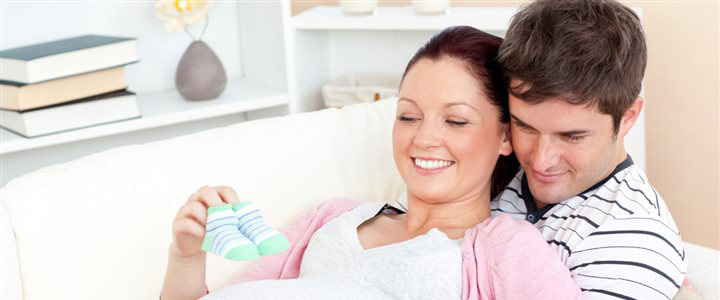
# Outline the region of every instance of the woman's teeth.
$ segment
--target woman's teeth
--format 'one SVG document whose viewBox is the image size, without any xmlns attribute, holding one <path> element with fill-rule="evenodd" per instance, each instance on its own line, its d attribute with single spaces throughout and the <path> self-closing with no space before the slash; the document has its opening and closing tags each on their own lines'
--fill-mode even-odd
<svg viewBox="0 0 720 300">
<path fill-rule="evenodd" d="M 424 160 L 415 158 L 414 161 L 415 165 L 421 168 L 426 169 L 431 169 L 429 170 L 447 167 L 455 163 L 453 161 L 437 160 Z"/>
</svg>

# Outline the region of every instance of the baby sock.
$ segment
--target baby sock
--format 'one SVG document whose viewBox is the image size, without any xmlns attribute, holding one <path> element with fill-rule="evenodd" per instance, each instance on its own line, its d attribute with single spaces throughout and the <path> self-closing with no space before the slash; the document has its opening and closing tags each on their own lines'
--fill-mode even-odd
<svg viewBox="0 0 720 300">
<path fill-rule="evenodd" d="M 260 211 L 252 202 L 243 202 L 234 205 L 233 209 L 238 218 L 238 230 L 249 239 L 257 246 L 259 254 L 265 256 L 277 253 L 285 250 L 289 248 L 289 243 L 286 237 L 280 232 L 266 224 Z"/>
<path fill-rule="evenodd" d="M 256 246 L 242 234 L 238 230 L 238 219 L 232 208 L 232 204 L 227 204 L 222 206 L 208 207 L 208 216 L 206 228 L 206 234 L 201 247 L 203 251 L 210 252 L 232 260 L 250 260 L 258 257 L 258 251 Z"/>
</svg>

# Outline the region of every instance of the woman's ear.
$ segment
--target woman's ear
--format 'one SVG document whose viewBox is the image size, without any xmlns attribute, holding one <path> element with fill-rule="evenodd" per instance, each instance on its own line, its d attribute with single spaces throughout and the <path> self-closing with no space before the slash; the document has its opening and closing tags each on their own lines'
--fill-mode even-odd
<svg viewBox="0 0 720 300">
<path fill-rule="evenodd" d="M 511 139 L 511 132 L 509 124 L 502 124 L 502 128 L 503 132 L 502 137 L 502 141 L 500 146 L 499 153 L 501 155 L 507 156 L 511 154 L 513 151 Z"/>
</svg>

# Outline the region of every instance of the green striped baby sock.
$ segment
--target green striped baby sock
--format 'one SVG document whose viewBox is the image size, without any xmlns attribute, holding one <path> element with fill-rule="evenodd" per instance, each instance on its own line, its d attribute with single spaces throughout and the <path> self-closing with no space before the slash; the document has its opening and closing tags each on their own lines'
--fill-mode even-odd
<svg viewBox="0 0 720 300">
<path fill-rule="evenodd" d="M 206 228 L 206 234 L 201 248 L 204 251 L 216 254 L 232 260 L 249 260 L 257 258 L 259 256 L 257 247 L 242 234 L 238 230 L 238 219 L 232 208 L 232 204 L 227 204 L 222 206 L 208 207 L 208 218 Z"/>
<path fill-rule="evenodd" d="M 255 244 L 258 249 L 259 255 L 265 256 L 274 254 L 285 250 L 289 248 L 289 243 L 286 237 L 280 232 L 266 224 L 260 211 L 252 202 L 243 202 L 234 205 L 233 208 L 238 219 L 238 230 Z"/>
</svg>

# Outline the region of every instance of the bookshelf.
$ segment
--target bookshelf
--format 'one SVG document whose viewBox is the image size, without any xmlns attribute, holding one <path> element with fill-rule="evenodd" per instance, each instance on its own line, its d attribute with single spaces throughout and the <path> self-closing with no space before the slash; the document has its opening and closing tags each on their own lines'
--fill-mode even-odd
<svg viewBox="0 0 720 300">
<path fill-rule="evenodd" d="M 415 15 L 412 6 L 407 6 L 379 6 L 373 15 L 345 16 L 339 6 L 318 6 L 291 17 L 287 31 L 289 38 L 288 49 L 289 53 L 288 66 L 289 78 L 298 78 L 290 90 L 292 102 L 290 109 L 292 113 L 316 110 L 323 107 L 320 92 L 322 85 L 341 76 L 352 73 L 374 72 L 393 73 L 400 77 L 407 62 L 412 56 L 432 35 L 449 26 L 468 25 L 503 37 L 516 7 L 450 7 L 445 15 Z"/>
<path fill-rule="evenodd" d="M 459 25 L 468 25 L 488 31 L 502 32 L 507 29 L 508 22 L 516 10 L 514 7 L 451 7 L 446 14 L 438 15 L 415 15 L 411 6 L 395 7 L 379 7 L 373 15 L 345 16 L 339 7 L 320 6 L 299 14 L 292 19 L 291 28 L 298 30 L 377 30 L 400 31 L 440 30 L 450 26 Z"/>
<path fill-rule="evenodd" d="M 187 101 L 175 90 L 138 95 L 138 105 L 142 118 L 116 122 L 32 138 L 26 138 L 4 129 L 0 129 L 0 154 L 5 154 L 42 147 L 50 146 L 135 131 L 234 114 L 285 105 L 289 102 L 287 93 L 256 83 L 249 79 L 238 79 L 229 81 L 223 94 L 217 99 L 201 101 Z"/>
<path fill-rule="evenodd" d="M 203 39 L 221 59 L 228 75 L 228 84 L 220 98 L 204 101 L 186 101 L 174 89 L 175 69 L 182 54 L 189 44 L 189 38 L 183 34 L 177 35 L 166 32 L 164 25 L 153 13 L 153 4 L 148 2 L 38 3 L 21 1 L 3 4 L 0 17 L 8 26 L 0 27 L 3 38 L 3 49 L 86 34 L 135 37 L 139 40 L 137 49 L 140 62 L 127 67 L 126 74 L 129 90 L 137 93 L 141 118 L 103 124 L 29 139 L 0 128 L 0 187 L 13 178 L 45 166 L 66 162 L 90 154 L 120 146 L 150 142 L 254 119 L 286 115 L 293 104 L 290 96 L 292 82 L 287 73 L 286 25 L 290 15 L 289 0 L 263 2 L 259 1 L 216 2 L 210 10 L 210 25 Z M 195 26 L 189 29 L 197 37 L 203 26 Z M 118 27 L 118 20 L 133 20 Z M 47 31 L 47 25 L 53 25 L 53 30 Z"/>
</svg>

